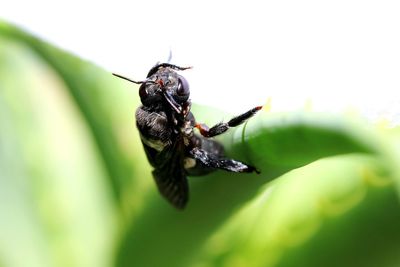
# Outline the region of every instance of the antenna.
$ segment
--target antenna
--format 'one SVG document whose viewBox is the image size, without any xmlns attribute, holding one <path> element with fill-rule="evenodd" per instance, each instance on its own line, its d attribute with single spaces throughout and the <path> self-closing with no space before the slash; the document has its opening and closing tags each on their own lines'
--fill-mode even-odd
<svg viewBox="0 0 400 267">
<path fill-rule="evenodd" d="M 149 80 L 141 81 L 136 81 L 121 75 L 114 73 L 112 73 L 113 75 L 117 77 L 128 81 L 136 84 L 141 84 L 149 82 L 154 82 L 152 81 L 147 81 Z"/>
</svg>

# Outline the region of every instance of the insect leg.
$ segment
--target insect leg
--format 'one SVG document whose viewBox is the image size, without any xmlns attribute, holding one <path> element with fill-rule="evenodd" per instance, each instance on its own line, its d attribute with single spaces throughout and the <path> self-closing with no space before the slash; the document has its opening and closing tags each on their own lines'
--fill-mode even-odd
<svg viewBox="0 0 400 267">
<path fill-rule="evenodd" d="M 194 148 L 189 152 L 195 159 L 208 168 L 214 168 L 222 169 L 227 171 L 244 173 L 243 172 L 249 173 L 254 172 L 259 173 L 259 171 L 254 167 L 238 161 L 231 159 L 223 158 L 219 158 L 213 154 L 209 153 L 204 150 L 198 148 Z"/>
<path fill-rule="evenodd" d="M 254 115 L 260 110 L 261 110 L 262 106 L 258 106 L 240 115 L 233 118 L 226 123 L 225 122 L 221 122 L 210 128 L 206 125 L 201 123 L 196 124 L 195 127 L 199 129 L 200 133 L 205 137 L 211 137 L 219 135 L 225 132 L 231 127 L 235 127 L 241 124 Z"/>
</svg>

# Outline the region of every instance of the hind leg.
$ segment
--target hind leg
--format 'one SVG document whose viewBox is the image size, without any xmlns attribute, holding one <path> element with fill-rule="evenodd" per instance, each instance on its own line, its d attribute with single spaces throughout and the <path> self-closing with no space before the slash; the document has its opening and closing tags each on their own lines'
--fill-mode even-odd
<svg viewBox="0 0 400 267">
<path fill-rule="evenodd" d="M 216 170 L 214 168 L 206 165 L 201 161 L 197 159 L 193 156 L 191 152 L 195 147 L 202 150 L 214 155 L 216 157 L 221 159 L 224 155 L 224 149 L 222 145 L 216 141 L 211 139 L 207 139 L 194 134 L 192 141 L 194 145 L 186 151 L 186 156 L 185 161 L 189 163 L 191 162 L 191 167 L 186 169 L 189 176 L 194 176 L 204 175 Z"/>
<path fill-rule="evenodd" d="M 218 157 L 217 155 L 208 152 L 202 149 L 198 148 L 193 148 L 190 152 L 191 156 L 202 166 L 210 170 L 221 169 L 232 172 L 245 173 L 249 173 L 254 172 L 259 173 L 259 171 L 254 167 L 241 162 L 236 160 Z"/>
</svg>

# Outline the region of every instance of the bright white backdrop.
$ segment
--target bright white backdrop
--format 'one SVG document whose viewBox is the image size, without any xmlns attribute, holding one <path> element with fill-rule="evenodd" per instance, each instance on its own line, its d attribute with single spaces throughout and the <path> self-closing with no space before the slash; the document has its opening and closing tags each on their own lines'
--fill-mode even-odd
<svg viewBox="0 0 400 267">
<path fill-rule="evenodd" d="M 341 110 L 351 104 L 366 113 L 387 114 L 399 121 L 400 98 L 400 1 L 236 1 L 181 1 L 177 0 L 161 1 L 89 1 L 77 0 L 61 1 L 39 0 L 31 1 L 13 0 L 1 4 L 0 17 L 21 26 L 51 42 L 100 65 L 109 70 L 138 79 L 145 77 L 147 71 L 155 62 L 166 60 L 171 49 L 173 53 L 172 63 L 191 66 L 195 68 L 185 73 L 190 83 L 193 102 L 204 103 L 237 112 L 266 102 L 268 97 L 272 97 L 272 109 L 295 109 L 301 107 L 307 99 L 311 99 L 315 109 Z"/>
</svg>

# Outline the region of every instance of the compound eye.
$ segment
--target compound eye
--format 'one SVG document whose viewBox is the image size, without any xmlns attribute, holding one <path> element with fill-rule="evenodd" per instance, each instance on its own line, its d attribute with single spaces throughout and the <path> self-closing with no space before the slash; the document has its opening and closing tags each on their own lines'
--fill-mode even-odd
<svg viewBox="0 0 400 267">
<path fill-rule="evenodd" d="M 144 100 L 148 97 L 148 93 L 146 89 L 146 83 L 142 83 L 139 89 L 139 95 L 143 103 L 143 99 Z"/>
<path fill-rule="evenodd" d="M 190 93 L 189 86 L 188 82 L 187 81 L 183 76 L 179 76 L 178 79 L 178 87 L 176 91 L 176 94 L 180 97 L 188 99 Z"/>
<path fill-rule="evenodd" d="M 153 84 L 149 82 L 143 82 L 139 88 L 139 94 L 141 101 L 144 106 L 151 106 L 158 105 L 162 99 L 161 95 L 158 93 L 157 92 L 157 87 Z"/>
</svg>

